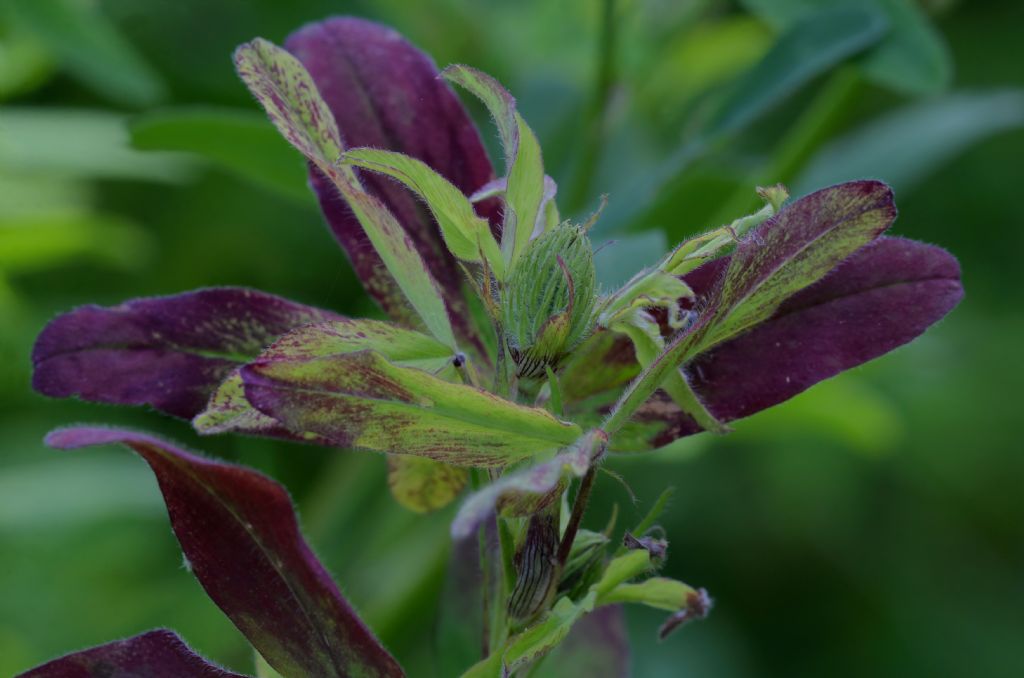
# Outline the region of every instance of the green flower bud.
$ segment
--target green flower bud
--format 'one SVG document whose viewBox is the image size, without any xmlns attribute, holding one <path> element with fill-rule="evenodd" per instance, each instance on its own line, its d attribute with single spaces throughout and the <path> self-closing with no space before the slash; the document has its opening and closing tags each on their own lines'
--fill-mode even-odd
<svg viewBox="0 0 1024 678">
<path fill-rule="evenodd" d="M 531 241 L 509 276 L 503 293 L 502 320 L 510 353 L 517 366 L 517 377 L 535 377 L 543 375 L 547 366 L 554 367 L 589 334 L 593 326 L 596 281 L 591 244 L 585 230 L 581 227 L 565 222 Z"/>
</svg>

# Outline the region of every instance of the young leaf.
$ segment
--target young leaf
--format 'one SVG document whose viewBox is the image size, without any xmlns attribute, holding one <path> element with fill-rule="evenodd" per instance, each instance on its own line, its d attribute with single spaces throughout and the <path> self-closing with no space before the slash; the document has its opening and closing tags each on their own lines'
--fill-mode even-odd
<svg viewBox="0 0 1024 678">
<path fill-rule="evenodd" d="M 250 469 L 202 458 L 147 435 L 124 430 L 85 427 L 56 430 L 47 436 L 47 444 L 60 450 L 120 442 L 138 453 L 152 468 L 164 497 L 172 527 L 193 572 L 203 588 L 275 670 L 288 678 L 311 676 L 403 676 L 401 668 L 356 615 L 302 537 L 288 493 L 278 483 Z"/>
<path fill-rule="evenodd" d="M 271 360 L 254 362 L 242 370 L 247 399 L 258 409 L 294 431 L 309 431 L 323 436 L 340 446 L 423 456 L 461 466 L 502 466 L 575 441 L 581 431 L 576 425 L 560 422 L 542 409 L 521 406 L 470 386 L 448 383 L 421 370 L 393 365 L 374 350 L 302 360 Z"/>
<path fill-rule="evenodd" d="M 343 162 L 393 177 L 404 184 L 424 199 L 434 215 L 449 250 L 460 259 L 472 262 L 480 261 L 482 253 L 487 259 L 488 264 L 499 279 L 504 278 L 504 267 L 497 244 L 486 220 L 477 216 L 468 198 L 452 184 L 424 163 L 416 159 L 399 153 L 368 148 L 358 148 L 346 151 L 342 157 Z"/>
<path fill-rule="evenodd" d="M 544 218 L 541 208 L 545 195 L 545 176 L 540 146 L 535 135 L 517 111 L 514 98 L 492 77 L 466 66 L 453 65 L 441 72 L 443 77 L 462 86 L 481 100 L 488 109 L 498 128 L 506 155 L 507 177 L 505 188 L 506 207 L 501 246 L 507 268 L 511 269 L 533 234 L 538 220 Z"/>
<path fill-rule="evenodd" d="M 158 629 L 132 637 L 66 655 L 21 674 L 16 678 L 116 678 L 132 676 L 144 676 L 148 678 L 244 678 L 239 674 L 227 671 L 210 663 L 192 651 L 174 632 L 164 629 Z"/>
<path fill-rule="evenodd" d="M 383 263 L 426 327 L 441 341 L 454 348 L 455 341 L 441 290 L 405 231 L 382 203 L 364 190 L 350 167 L 336 165 L 343 146 L 331 112 L 321 98 L 309 74 L 295 57 L 265 40 L 257 39 L 236 49 L 235 64 L 239 75 L 266 110 L 271 120 L 288 141 L 305 155 L 339 190 Z"/>
<path fill-rule="evenodd" d="M 118 404 L 146 404 L 177 417 L 190 418 L 203 410 L 212 391 L 238 366 L 254 358 L 279 335 L 301 324 L 340 318 L 335 314 L 247 288 L 212 288 L 175 295 L 132 300 L 115 307 L 83 306 L 57 317 L 42 330 L 33 349 L 33 388 L 50 397 L 80 397 L 86 400 Z"/>
<path fill-rule="evenodd" d="M 493 171 L 476 127 L 449 86 L 440 78 L 432 60 L 391 28 L 362 19 L 341 17 L 309 24 L 289 36 L 284 46 L 304 64 L 332 114 L 348 147 L 373 147 L 398 152 L 423 161 L 468 196 L 493 178 Z M 405 189 L 383 176 L 368 174 L 362 177 L 362 185 L 393 214 L 440 286 L 458 339 L 480 349 L 479 339 L 467 311 L 462 271 L 442 242 L 440 232 L 430 216 Z M 353 214 L 339 198 L 333 184 L 316 168 L 310 170 L 310 180 L 331 230 L 348 255 L 368 291 L 393 319 L 408 322 L 413 318 L 393 275 L 386 269 Z M 495 225 L 499 220 L 496 200 L 478 207 Z"/>
<path fill-rule="evenodd" d="M 397 502 L 406 508 L 418 513 L 425 513 L 442 508 L 450 503 L 462 490 L 468 479 L 467 469 L 452 466 L 428 458 L 405 455 L 388 455 L 388 484 L 392 494 Z"/>
<path fill-rule="evenodd" d="M 445 80 L 459 85 L 478 98 L 488 110 L 498 129 L 506 160 L 506 174 L 510 173 L 518 152 L 520 129 L 516 119 L 516 102 L 513 96 L 494 78 L 489 75 L 471 67 L 459 64 L 447 66 L 440 74 Z"/>
</svg>

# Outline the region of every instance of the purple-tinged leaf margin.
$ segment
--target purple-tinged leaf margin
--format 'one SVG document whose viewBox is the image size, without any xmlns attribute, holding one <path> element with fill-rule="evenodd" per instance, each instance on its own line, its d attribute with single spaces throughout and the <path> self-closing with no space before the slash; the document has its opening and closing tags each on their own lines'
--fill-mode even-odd
<svg viewBox="0 0 1024 678">
<path fill-rule="evenodd" d="M 192 571 L 204 589 L 274 669 L 286 676 L 403 676 L 401 668 L 354 612 L 300 533 L 291 500 L 283 487 L 268 477 L 244 467 L 204 459 L 148 435 L 131 431 L 93 427 L 59 429 L 46 436 L 47 444 L 60 450 L 115 443 L 127 445 L 150 465 L 158 481 L 174 531 Z"/>
<path fill-rule="evenodd" d="M 958 261 L 942 248 L 902 238 L 883 236 L 852 255 L 818 282 L 789 297 L 768 320 L 698 356 L 684 367 L 691 384 L 713 416 L 724 422 L 743 418 L 793 397 L 817 383 L 880 356 L 916 338 L 951 311 L 963 297 Z M 634 422 L 651 427 L 650 446 L 660 446 L 702 430 L 690 417 L 682 413 L 663 392 L 658 392 L 635 413 Z M 640 371 L 630 342 L 625 338 L 603 335 L 591 340 L 594 352 L 570 366 L 581 370 L 585 364 L 601 364 L 609 375 L 608 385 L 620 385 Z M 730 258 L 722 258 L 698 268 L 683 279 L 696 292 L 698 309 L 728 268 Z M 601 395 L 601 384 L 589 381 L 580 389 L 565 393 L 569 412 L 586 406 Z M 566 377 L 563 381 L 570 390 L 574 381 Z"/>
<path fill-rule="evenodd" d="M 16 678 L 131 678 L 142 676 L 149 678 L 244 678 L 239 674 L 228 671 L 211 664 L 191 650 L 174 632 L 164 629 L 157 629 L 129 638 L 112 642 L 63 656 L 21 674 Z"/>
<path fill-rule="evenodd" d="M 339 319 L 337 314 L 292 302 L 276 296 L 249 289 L 228 287 L 204 289 L 170 296 L 134 299 L 113 307 L 86 305 L 62 314 L 49 323 L 38 336 L 32 353 L 34 389 L 50 397 L 78 397 L 90 401 L 130 405 L 147 405 L 176 417 L 191 418 L 204 409 L 211 392 L 236 368 L 254 358 L 278 336 L 302 324 Z"/>
</svg>

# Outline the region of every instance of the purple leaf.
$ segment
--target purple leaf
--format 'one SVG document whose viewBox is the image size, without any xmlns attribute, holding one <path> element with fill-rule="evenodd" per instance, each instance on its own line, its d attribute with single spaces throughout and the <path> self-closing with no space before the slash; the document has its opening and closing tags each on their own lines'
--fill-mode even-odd
<svg viewBox="0 0 1024 678">
<path fill-rule="evenodd" d="M 192 651 L 174 632 L 164 629 L 158 629 L 125 639 L 69 654 L 21 674 L 16 678 L 132 678 L 144 676 L 148 678 L 242 678 L 241 675 L 214 666 Z"/>
<path fill-rule="evenodd" d="M 400 152 L 423 161 L 468 196 L 493 178 L 493 170 L 477 131 L 461 103 L 439 75 L 433 61 L 392 29 L 363 19 L 335 18 L 306 26 L 291 35 L 284 45 L 305 65 L 334 116 L 346 148 L 369 147 Z M 430 215 L 404 187 L 383 176 L 363 172 L 361 179 L 368 192 L 380 198 L 403 226 L 442 289 L 459 338 L 477 340 L 467 312 L 461 272 L 444 245 L 438 226 Z M 315 169 L 310 169 L 310 181 L 334 235 L 345 250 L 368 291 L 392 318 L 406 322 L 412 317 L 401 294 L 351 212 L 331 182 Z M 493 200 L 483 215 L 497 223 Z"/>
<path fill-rule="evenodd" d="M 36 340 L 32 358 L 34 366 L 33 385 L 38 392 L 53 397 L 77 396 L 86 400 L 118 404 L 147 405 L 181 418 L 190 418 L 203 410 L 213 389 L 237 367 L 253 358 L 279 335 L 299 325 L 341 317 L 331 312 L 305 306 L 262 292 L 239 288 L 211 288 L 171 296 L 137 299 L 109 308 L 92 305 L 83 306 L 57 317 L 47 325 Z"/>
<path fill-rule="evenodd" d="M 882 355 L 916 338 L 955 307 L 963 295 L 958 262 L 942 248 L 900 238 L 882 237 L 851 256 L 819 282 L 789 297 L 768 320 L 696 357 L 685 367 L 691 384 L 713 415 L 722 422 L 743 418 L 786 400 L 823 380 Z M 691 418 L 680 411 L 663 392 L 659 392 L 636 412 L 632 426 L 645 436 L 648 445 L 659 446 L 702 430 Z M 587 363 L 618 366 L 617 371 L 627 375 L 634 358 L 628 339 L 596 337 Z M 703 265 L 684 278 L 700 299 L 709 295 L 729 265 L 728 257 Z M 586 387 L 567 395 L 568 407 L 578 411 L 600 400 L 600 387 L 588 382 Z"/>
<path fill-rule="evenodd" d="M 354 612 L 300 534 L 290 497 L 278 483 L 252 470 L 202 458 L 147 435 L 124 430 L 84 427 L 58 430 L 48 435 L 46 443 L 61 450 L 118 442 L 131 448 L 150 464 L 163 494 L 171 524 L 194 575 L 214 602 L 221 608 L 273 668 L 286 676 L 403 676 L 400 667 Z"/>
</svg>

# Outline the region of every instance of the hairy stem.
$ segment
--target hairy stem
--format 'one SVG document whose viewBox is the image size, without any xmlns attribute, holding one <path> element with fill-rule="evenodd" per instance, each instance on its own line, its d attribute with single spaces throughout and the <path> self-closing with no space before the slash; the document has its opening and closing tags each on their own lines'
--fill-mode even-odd
<svg viewBox="0 0 1024 678">
<path fill-rule="evenodd" d="M 557 567 L 559 571 L 565 564 L 579 528 L 589 500 L 589 496 L 596 476 L 596 467 L 591 466 L 584 476 L 575 500 L 572 511 L 556 555 Z"/>
</svg>

